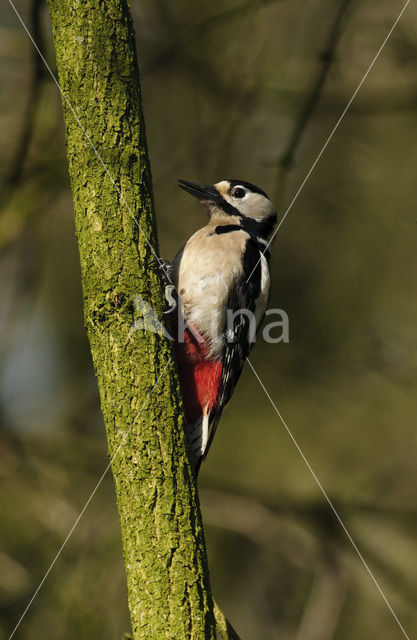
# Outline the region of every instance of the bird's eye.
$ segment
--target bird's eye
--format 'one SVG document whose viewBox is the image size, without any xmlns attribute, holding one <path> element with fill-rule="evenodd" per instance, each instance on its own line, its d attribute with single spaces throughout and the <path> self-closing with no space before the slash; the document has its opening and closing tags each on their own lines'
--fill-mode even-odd
<svg viewBox="0 0 417 640">
<path fill-rule="evenodd" d="M 246 193 L 245 189 L 244 189 L 241 187 L 236 187 L 232 193 L 233 197 L 237 198 L 241 198 L 245 197 Z"/>
</svg>

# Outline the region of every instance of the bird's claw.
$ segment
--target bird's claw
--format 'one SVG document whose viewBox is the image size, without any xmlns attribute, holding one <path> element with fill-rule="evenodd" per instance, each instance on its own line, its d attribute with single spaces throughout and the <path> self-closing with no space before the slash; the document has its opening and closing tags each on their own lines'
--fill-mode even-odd
<svg viewBox="0 0 417 640">
<path fill-rule="evenodd" d="M 177 302 L 173 294 L 175 290 L 175 286 L 172 284 L 170 284 L 165 286 L 165 297 L 167 301 L 169 306 L 167 310 L 162 313 L 167 314 L 168 314 L 175 310 L 177 306 Z"/>
<path fill-rule="evenodd" d="M 165 284 L 172 284 L 172 279 L 173 269 L 171 264 L 167 259 L 159 258 L 158 261 L 158 267 L 161 271 L 162 272 L 162 276 L 165 282 Z"/>
</svg>

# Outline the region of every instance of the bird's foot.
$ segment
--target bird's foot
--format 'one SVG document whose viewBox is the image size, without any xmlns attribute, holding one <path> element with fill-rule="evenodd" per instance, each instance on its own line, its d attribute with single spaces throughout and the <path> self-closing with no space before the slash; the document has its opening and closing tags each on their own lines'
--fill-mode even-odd
<svg viewBox="0 0 417 640">
<path fill-rule="evenodd" d="M 168 260 L 163 258 L 159 258 L 158 261 L 158 266 L 161 271 L 162 277 L 166 285 L 172 285 L 173 268 L 171 264 Z"/>
<path fill-rule="evenodd" d="M 167 301 L 169 306 L 167 310 L 162 313 L 167 314 L 168 314 L 175 310 L 177 306 L 177 301 L 175 297 L 175 285 L 171 284 L 167 284 L 165 287 L 165 297 Z"/>
<path fill-rule="evenodd" d="M 168 260 L 163 258 L 158 258 L 158 267 L 160 268 L 165 287 L 165 297 L 167 302 L 169 306 L 167 310 L 162 313 L 168 314 L 175 310 L 177 306 L 177 301 L 175 293 L 175 286 L 172 281 L 173 272 L 173 268 L 171 264 Z"/>
</svg>

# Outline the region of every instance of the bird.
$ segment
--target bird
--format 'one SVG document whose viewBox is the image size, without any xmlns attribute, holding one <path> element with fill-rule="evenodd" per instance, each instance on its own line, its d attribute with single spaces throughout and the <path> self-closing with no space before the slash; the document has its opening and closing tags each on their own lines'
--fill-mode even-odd
<svg viewBox="0 0 417 640">
<path fill-rule="evenodd" d="M 186 429 L 196 476 L 211 446 L 224 407 L 230 400 L 267 308 L 270 294 L 269 246 L 277 220 L 275 208 L 268 196 L 262 189 L 246 181 L 227 179 L 210 186 L 179 179 L 178 186 L 199 200 L 208 215 L 208 223 L 191 236 L 168 265 L 170 281 L 166 288 L 167 300 L 172 301 L 174 290 L 176 313 L 172 315 L 172 326 L 179 377 L 186 421 Z"/>
</svg>

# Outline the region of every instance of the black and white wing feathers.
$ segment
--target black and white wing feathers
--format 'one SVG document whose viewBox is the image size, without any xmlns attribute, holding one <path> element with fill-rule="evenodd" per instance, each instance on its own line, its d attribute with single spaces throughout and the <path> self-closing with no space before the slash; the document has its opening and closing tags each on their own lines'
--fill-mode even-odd
<svg viewBox="0 0 417 640">
<path fill-rule="evenodd" d="M 261 250 L 254 240 L 249 237 L 247 241 L 243 258 L 243 272 L 230 293 L 227 305 L 228 313 L 233 315 L 233 323 L 227 323 L 224 334 L 224 349 L 222 361 L 222 371 L 221 382 L 218 397 L 218 408 L 212 417 L 208 442 L 201 460 L 206 457 L 214 436 L 223 409 L 230 399 L 240 376 L 246 359 L 253 345 L 254 336 L 256 329 L 253 325 L 256 304 L 261 292 L 263 264 L 261 258 Z M 262 317 L 257 324 L 260 325 Z M 249 310 L 250 314 L 244 312 Z"/>
</svg>

